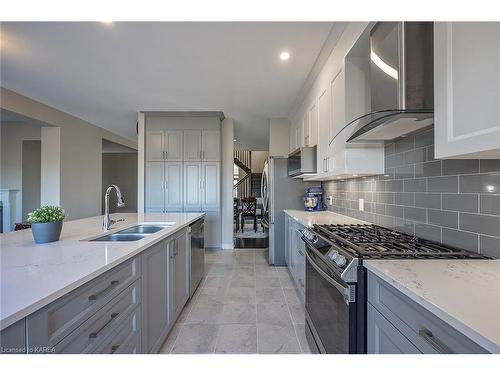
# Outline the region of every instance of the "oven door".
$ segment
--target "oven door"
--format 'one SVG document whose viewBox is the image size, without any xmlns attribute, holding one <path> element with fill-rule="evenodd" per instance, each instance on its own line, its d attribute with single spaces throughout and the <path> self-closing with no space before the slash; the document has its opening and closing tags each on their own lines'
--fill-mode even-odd
<svg viewBox="0 0 500 375">
<path fill-rule="evenodd" d="M 316 253 L 306 242 L 306 286 L 305 290 L 306 310 L 306 322 L 308 326 L 308 337 L 313 338 L 319 353 L 338 354 L 356 353 L 356 307 L 354 285 L 348 285 L 341 280 L 337 279 L 333 273 Z"/>
</svg>

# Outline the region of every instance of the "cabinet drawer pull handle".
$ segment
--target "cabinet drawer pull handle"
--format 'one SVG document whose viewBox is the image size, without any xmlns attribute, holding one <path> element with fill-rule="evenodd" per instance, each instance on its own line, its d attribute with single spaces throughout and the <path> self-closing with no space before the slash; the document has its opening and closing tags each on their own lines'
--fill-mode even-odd
<svg viewBox="0 0 500 375">
<path fill-rule="evenodd" d="M 448 354 L 455 353 L 450 349 L 443 343 L 435 337 L 433 335 L 431 331 L 427 329 L 420 329 L 418 333 L 421 337 L 435 349 L 438 353 L 443 354 Z"/>
<path fill-rule="evenodd" d="M 89 334 L 89 338 L 93 339 L 97 338 L 100 332 L 113 321 L 119 316 L 119 313 L 112 313 L 109 320 L 104 324 L 95 332 Z"/>
<path fill-rule="evenodd" d="M 110 285 L 99 292 L 95 294 L 88 297 L 89 301 L 96 301 L 99 297 L 115 287 L 119 282 L 120 281 L 114 280 L 110 282 Z"/>
<path fill-rule="evenodd" d="M 113 345 L 111 348 L 110 354 L 113 354 L 119 349 L 120 345 Z"/>
</svg>

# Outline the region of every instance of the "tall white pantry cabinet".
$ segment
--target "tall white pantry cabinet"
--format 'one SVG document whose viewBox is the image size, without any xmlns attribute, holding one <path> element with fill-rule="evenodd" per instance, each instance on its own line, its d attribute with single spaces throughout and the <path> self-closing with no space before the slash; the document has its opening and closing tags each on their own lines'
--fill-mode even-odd
<svg viewBox="0 0 500 375">
<path fill-rule="evenodd" d="M 220 154 L 220 121 L 214 122 L 213 118 L 208 120 L 204 128 L 203 121 L 199 117 L 193 118 L 192 125 L 186 117 L 179 121 L 172 117 L 154 117 L 150 122 L 146 116 L 145 127 L 145 184 L 144 188 L 145 212 L 205 212 L 205 247 L 210 248 L 217 248 L 221 246 L 220 191 Z"/>
</svg>

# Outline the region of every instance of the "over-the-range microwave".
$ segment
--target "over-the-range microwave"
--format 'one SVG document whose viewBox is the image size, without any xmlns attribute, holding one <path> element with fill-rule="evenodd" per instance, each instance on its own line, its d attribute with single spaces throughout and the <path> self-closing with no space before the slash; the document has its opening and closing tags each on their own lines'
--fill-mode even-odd
<svg viewBox="0 0 500 375">
<path fill-rule="evenodd" d="M 289 154 L 288 159 L 288 176 L 297 178 L 305 175 L 309 175 L 316 174 L 316 162 L 317 146 L 312 146 L 310 147 L 301 147 L 295 150 Z"/>
</svg>

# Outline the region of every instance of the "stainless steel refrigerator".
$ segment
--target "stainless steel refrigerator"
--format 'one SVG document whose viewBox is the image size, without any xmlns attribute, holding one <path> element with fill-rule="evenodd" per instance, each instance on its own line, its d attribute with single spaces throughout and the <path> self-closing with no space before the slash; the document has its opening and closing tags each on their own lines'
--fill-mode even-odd
<svg viewBox="0 0 500 375">
<path fill-rule="evenodd" d="M 264 213 L 264 225 L 268 226 L 269 234 L 269 264 L 273 265 L 282 266 L 286 265 L 285 242 L 285 209 L 304 209 L 303 196 L 306 184 L 300 179 L 295 179 L 288 177 L 287 164 L 287 158 L 279 157 L 269 157 L 265 164 L 262 177 L 261 186 Z"/>
</svg>

